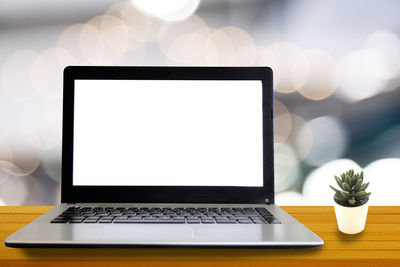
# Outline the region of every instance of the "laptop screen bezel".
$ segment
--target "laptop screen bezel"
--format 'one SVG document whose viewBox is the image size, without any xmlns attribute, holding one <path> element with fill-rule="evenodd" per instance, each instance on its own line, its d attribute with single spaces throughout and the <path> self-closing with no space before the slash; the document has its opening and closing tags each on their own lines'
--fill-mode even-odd
<svg viewBox="0 0 400 267">
<path fill-rule="evenodd" d="M 67 66 L 64 71 L 63 112 L 62 145 L 62 178 L 61 203 L 222 203 L 241 203 L 274 204 L 273 126 L 273 97 L 272 70 L 267 67 L 129 67 L 109 66 L 105 67 L 95 66 Z M 263 187 L 211 186 L 73 186 L 73 142 L 74 120 L 74 81 L 80 79 L 111 80 L 115 79 L 122 80 L 260 80 L 262 84 L 263 137 Z"/>
</svg>

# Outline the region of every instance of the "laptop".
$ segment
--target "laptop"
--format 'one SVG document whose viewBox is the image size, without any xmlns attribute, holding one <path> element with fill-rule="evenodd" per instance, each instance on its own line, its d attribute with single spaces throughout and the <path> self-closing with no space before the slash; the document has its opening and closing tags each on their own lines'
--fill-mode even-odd
<svg viewBox="0 0 400 267">
<path fill-rule="evenodd" d="M 7 238 L 4 243 L 10 247 L 161 247 L 170 246 L 213 247 L 315 247 L 324 245 L 323 240 L 275 204 L 274 196 L 273 131 L 273 103 L 272 70 L 267 67 L 115 67 L 69 66 L 64 71 L 61 203 Z"/>
</svg>

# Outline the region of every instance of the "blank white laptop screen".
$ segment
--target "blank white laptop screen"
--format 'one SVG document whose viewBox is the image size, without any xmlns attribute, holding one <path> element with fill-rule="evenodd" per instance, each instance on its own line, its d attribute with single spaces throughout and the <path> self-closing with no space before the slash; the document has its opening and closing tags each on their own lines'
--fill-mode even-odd
<svg viewBox="0 0 400 267">
<path fill-rule="evenodd" d="M 78 186 L 222 186 L 263 187 L 263 165 L 262 82 L 257 80 L 92 80 L 75 80 L 74 114 L 73 169 L 73 185 Z"/>
</svg>

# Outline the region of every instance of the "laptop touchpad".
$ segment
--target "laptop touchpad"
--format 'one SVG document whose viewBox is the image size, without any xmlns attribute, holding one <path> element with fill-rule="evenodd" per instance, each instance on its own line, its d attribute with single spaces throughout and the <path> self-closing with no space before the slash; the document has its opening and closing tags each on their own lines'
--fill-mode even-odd
<svg viewBox="0 0 400 267">
<path fill-rule="evenodd" d="M 193 239 L 192 228 L 185 225 L 139 225 L 119 225 L 105 226 L 102 230 L 98 236 L 99 240 L 106 241 L 139 241 L 137 242 L 164 241 L 168 242 L 171 241 L 189 241 Z"/>
</svg>

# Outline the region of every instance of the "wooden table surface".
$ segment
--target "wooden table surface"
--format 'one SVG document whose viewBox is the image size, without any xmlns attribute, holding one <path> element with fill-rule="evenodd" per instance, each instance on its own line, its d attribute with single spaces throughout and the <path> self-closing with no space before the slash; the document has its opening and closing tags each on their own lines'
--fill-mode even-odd
<svg viewBox="0 0 400 267">
<path fill-rule="evenodd" d="M 303 249 L 249 249 L 171 248 L 133 249 L 129 248 L 117 249 L 92 248 L 46 249 L 37 248 L 23 249 L 5 247 L 4 242 L 5 238 L 53 207 L 44 207 L 22 206 L 16 207 L 0 206 L 0 266 L 55 266 L 106 266 L 210 266 L 349 266 L 400 266 L 400 206 L 385 207 L 381 206 L 370 207 L 365 231 L 357 235 L 345 235 L 338 231 L 333 207 L 281 207 L 325 240 L 324 247 Z"/>
</svg>

